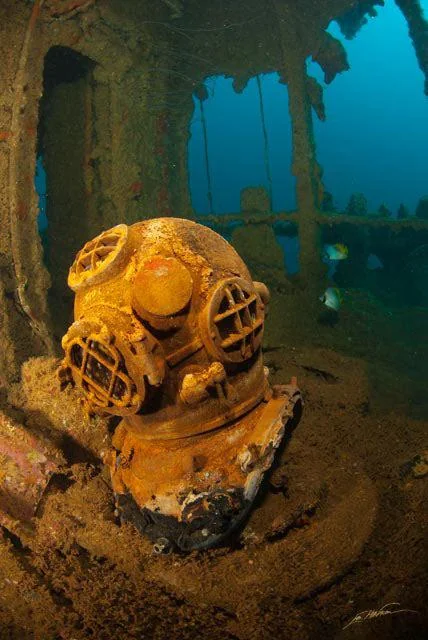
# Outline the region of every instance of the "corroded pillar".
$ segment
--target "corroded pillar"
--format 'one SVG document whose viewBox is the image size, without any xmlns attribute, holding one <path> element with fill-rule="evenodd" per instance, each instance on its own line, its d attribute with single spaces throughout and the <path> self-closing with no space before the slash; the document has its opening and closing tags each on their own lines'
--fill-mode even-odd
<svg viewBox="0 0 428 640">
<path fill-rule="evenodd" d="M 289 106 L 292 124 L 293 148 L 293 156 L 292 171 L 296 178 L 297 199 L 300 253 L 299 259 L 301 274 L 306 286 L 316 292 L 322 287 L 323 273 L 324 269 L 321 261 L 320 240 L 320 230 L 317 221 L 318 207 L 320 202 L 322 190 L 320 178 L 320 168 L 316 161 L 311 108 L 311 104 L 307 92 L 305 59 L 296 59 L 287 77 L 289 93 Z"/>
<path fill-rule="evenodd" d="M 288 85 L 289 99 L 289 107 L 292 125 L 293 154 L 292 171 L 296 179 L 298 219 L 300 250 L 299 260 L 301 277 L 308 291 L 307 301 L 316 301 L 323 284 L 323 268 L 320 249 L 320 230 L 316 220 L 322 192 L 320 176 L 320 168 L 316 161 L 310 96 L 307 89 L 306 56 L 300 37 L 301 25 L 296 23 L 292 31 L 294 35 L 290 41 L 290 22 L 293 18 L 289 13 L 287 5 L 274 0 L 277 22 L 282 44 L 283 62 L 282 80 Z"/>
<path fill-rule="evenodd" d="M 46 303 L 47 273 L 42 264 L 40 239 L 37 228 L 38 203 L 34 185 L 36 153 L 38 103 L 42 90 L 41 60 L 43 53 L 38 38 L 40 2 L 36 1 L 31 7 L 23 3 L 14 3 L 0 10 L 0 28 L 6 32 L 0 34 L 2 65 L 0 81 L 0 181 L 0 344 L 0 383 L 4 384 L 18 377 L 20 364 L 25 358 L 40 352 L 49 353 L 52 349 Z"/>
<path fill-rule="evenodd" d="M 170 178 L 169 182 L 170 186 L 171 202 L 172 211 L 174 216 L 189 218 L 193 218 L 194 214 L 191 202 L 191 197 L 189 184 L 188 161 L 188 145 L 190 134 L 190 125 L 193 113 L 193 100 L 189 89 L 189 96 L 179 110 L 174 111 L 171 118 L 170 163 Z"/>
</svg>

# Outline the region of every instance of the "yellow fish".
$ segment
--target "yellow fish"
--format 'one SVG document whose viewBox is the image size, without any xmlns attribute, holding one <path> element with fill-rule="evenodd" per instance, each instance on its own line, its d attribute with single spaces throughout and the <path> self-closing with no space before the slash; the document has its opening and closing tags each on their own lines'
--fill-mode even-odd
<svg viewBox="0 0 428 640">
<path fill-rule="evenodd" d="M 337 243 L 333 245 L 329 244 L 324 245 L 324 253 L 325 257 L 331 260 L 335 261 L 347 259 L 349 251 L 347 246 L 342 243 Z"/>
</svg>

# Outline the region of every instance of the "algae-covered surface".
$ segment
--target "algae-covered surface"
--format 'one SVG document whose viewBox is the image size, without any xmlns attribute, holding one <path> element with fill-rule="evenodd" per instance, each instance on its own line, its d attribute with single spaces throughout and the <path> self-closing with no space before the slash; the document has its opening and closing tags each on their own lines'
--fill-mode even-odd
<svg viewBox="0 0 428 640">
<path fill-rule="evenodd" d="M 266 360 L 276 383 L 296 374 L 304 395 L 305 407 L 301 423 L 284 451 L 246 526 L 227 544 L 214 550 L 181 555 L 153 556 L 152 546 L 129 525 L 120 524 L 116 516 L 108 477 L 99 458 L 109 443 L 111 428 L 104 420 L 89 421 L 82 413 L 76 389 L 60 391 L 56 375 L 57 360 L 43 357 L 31 360 L 23 368 L 22 382 L 12 386 L 3 410 L 10 420 L 21 421 L 33 433 L 51 434 L 53 441 L 65 444 L 70 470 L 67 485 L 50 494 L 40 509 L 35 532 L 18 538 L 4 530 L 1 543 L 0 573 L 1 577 L 0 618 L 3 638 L 188 638 L 357 637 L 422 638 L 426 617 L 425 585 L 426 483 L 425 473 L 426 395 L 410 371 L 396 362 L 364 359 L 322 347 L 306 347 L 292 346 L 267 347 Z M 360 612 L 394 602 L 413 611 L 357 623 L 342 629 Z M 361 327 L 361 341 L 368 340 Z"/>
<path fill-rule="evenodd" d="M 16 452 L 5 439 L 0 442 L 0 481 L 18 466 L 36 469 L 32 487 L 14 487 L 30 501 L 46 488 L 33 520 L 19 503 L 0 523 L 0 638 L 6 640 L 202 639 L 227 640 L 425 638 L 428 627 L 427 593 L 428 345 L 426 198 L 422 197 L 415 217 L 402 204 L 398 220 L 389 220 L 385 206 L 378 215 L 369 215 L 364 194 L 354 194 L 345 213 L 334 211 L 317 160 L 311 117 L 327 118 L 321 85 L 306 73 L 305 60 L 311 55 L 330 82 L 349 67 L 345 48 L 325 30 L 336 17 L 344 34 L 351 39 L 384 2 L 347 0 L 243 2 L 153 0 L 21 0 L 0 5 L 0 429 L 18 439 Z M 103 463 L 118 421 L 84 414 L 78 388 L 59 388 L 60 339 L 73 319 L 73 295 L 66 283 L 68 269 L 81 245 L 108 227 L 164 215 L 196 219 L 189 191 L 187 149 L 195 96 L 205 97 L 203 81 L 214 74 L 229 76 L 238 92 L 256 75 L 275 72 L 287 87 L 293 145 L 292 172 L 296 182 L 296 212 L 272 212 L 264 189 L 256 186 L 242 192 L 241 210 L 202 219 L 229 239 L 246 263 L 253 278 L 269 285 L 271 296 L 264 340 L 264 360 L 274 384 L 286 384 L 295 376 L 304 400 L 303 415 L 294 433 L 287 438 L 245 524 L 218 548 L 184 554 L 155 555 L 152 544 L 116 512 L 108 468 Z M 326 307 L 319 295 L 329 283 L 321 256 L 323 243 L 345 243 L 350 253 L 334 275 L 344 301 L 338 311 Z M 396 1 L 408 25 L 416 62 L 427 78 L 427 24 L 417 0 Z M 34 185 L 36 157 L 41 155 L 48 175 L 47 226 L 42 238 L 37 224 L 38 200 Z M 278 239 L 299 234 L 299 272 L 291 277 L 284 269 L 284 250 Z M 368 271 L 367 260 L 375 246 L 382 256 L 383 269 Z"/>
</svg>

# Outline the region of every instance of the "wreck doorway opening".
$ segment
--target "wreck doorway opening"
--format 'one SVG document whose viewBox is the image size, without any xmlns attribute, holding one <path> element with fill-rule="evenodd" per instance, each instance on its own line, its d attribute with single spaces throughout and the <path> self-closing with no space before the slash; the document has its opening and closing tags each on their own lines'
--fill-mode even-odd
<svg viewBox="0 0 428 640">
<path fill-rule="evenodd" d="M 43 93 L 39 106 L 37 158 L 45 173 L 45 220 L 39 219 L 39 229 L 44 249 L 44 260 L 51 277 L 51 286 L 47 296 L 55 338 L 59 341 L 72 318 L 72 293 L 67 286 L 68 269 L 74 258 L 75 254 L 88 238 L 89 221 L 88 217 L 86 184 L 88 178 L 90 141 L 92 137 L 92 90 L 94 62 L 71 48 L 60 46 L 52 46 L 45 56 L 43 76 Z"/>
<path fill-rule="evenodd" d="M 203 86 L 203 91 L 194 96 L 194 111 L 190 126 L 188 153 L 189 184 L 193 209 L 200 215 L 233 213 L 240 212 L 240 197 L 242 189 L 252 186 L 263 187 L 269 195 L 270 211 L 294 210 L 296 206 L 295 191 L 295 180 L 291 170 L 292 147 L 291 134 L 291 121 L 288 104 L 288 88 L 280 81 L 278 73 L 260 74 L 244 82 L 223 76 L 212 76 L 206 79 Z"/>
<path fill-rule="evenodd" d="M 46 239 L 48 223 L 46 212 L 46 172 L 43 163 L 43 159 L 42 155 L 38 155 L 36 159 L 35 183 L 35 187 L 38 197 L 39 211 L 37 219 L 37 225 L 42 244 L 44 255 L 46 252 Z"/>
</svg>

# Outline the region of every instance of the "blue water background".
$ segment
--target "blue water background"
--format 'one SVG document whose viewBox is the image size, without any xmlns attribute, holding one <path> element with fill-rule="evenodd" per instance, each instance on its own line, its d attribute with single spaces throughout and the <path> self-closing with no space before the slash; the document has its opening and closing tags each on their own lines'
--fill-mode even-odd
<svg viewBox="0 0 428 640">
<path fill-rule="evenodd" d="M 423 92 L 423 74 L 419 68 L 405 19 L 392 0 L 387 0 L 385 7 L 377 7 L 378 16 L 368 20 L 353 40 L 346 40 L 333 20 L 327 31 L 344 43 L 351 69 L 337 76 L 330 85 L 325 85 L 320 67 L 309 59 L 308 72 L 323 84 L 327 120 L 321 123 L 314 114 L 314 128 L 318 160 L 323 167 L 325 187 L 333 194 L 335 206 L 340 210 L 345 209 L 351 193 L 360 192 L 366 196 L 370 211 L 375 211 L 384 203 L 394 215 L 401 202 L 413 213 L 420 198 L 428 194 L 428 99 Z M 238 212 L 240 208 L 240 191 L 243 187 L 261 185 L 269 188 L 264 152 L 259 99 L 255 78 L 251 79 L 242 94 L 234 93 L 231 78 L 211 77 L 205 81 L 210 97 L 204 102 L 214 213 Z M 273 207 L 274 211 L 295 209 L 295 181 L 291 173 L 291 133 L 287 87 L 279 82 L 277 73 L 261 76 L 273 187 Z M 200 214 L 210 213 L 199 100 L 195 100 L 195 110 L 190 129 L 189 154 L 189 178 L 193 207 Z M 428 16 L 428 0 L 422 0 L 421 5 Z"/>
</svg>

